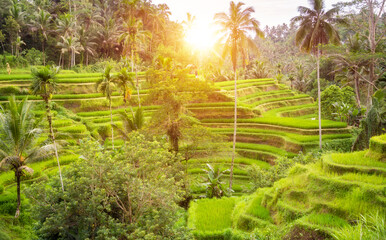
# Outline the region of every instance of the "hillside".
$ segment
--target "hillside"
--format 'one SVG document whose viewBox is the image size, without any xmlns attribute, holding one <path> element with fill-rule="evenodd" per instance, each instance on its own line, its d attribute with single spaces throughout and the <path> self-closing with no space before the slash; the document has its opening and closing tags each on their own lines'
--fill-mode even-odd
<svg viewBox="0 0 386 240">
<path fill-rule="evenodd" d="M 372 138 L 373 143 L 369 150 L 359 152 L 326 154 L 316 163 L 308 165 L 297 165 L 290 170 L 289 176 L 275 183 L 273 187 L 259 189 L 253 194 L 245 197 L 204 200 L 193 202 L 189 212 L 189 226 L 195 230 L 196 239 L 225 239 L 233 233 L 235 239 L 250 239 L 275 239 L 279 238 L 288 239 L 326 239 L 336 236 L 340 239 L 359 239 L 353 232 L 362 231 L 363 239 L 383 239 L 384 235 L 373 237 L 366 230 L 364 223 L 359 220 L 363 217 L 367 218 L 369 228 L 373 224 L 379 224 L 378 233 L 385 234 L 384 230 L 386 175 L 386 164 L 384 160 L 385 151 L 379 151 L 386 146 L 385 135 Z M 378 158 L 368 157 L 379 152 Z"/>
<path fill-rule="evenodd" d="M 297 93 L 280 84 L 275 79 L 250 79 L 246 80 L 238 80 L 238 94 L 239 98 L 238 113 L 238 134 L 236 148 L 238 155 L 235 161 L 235 183 L 233 188 L 236 195 L 240 195 L 249 189 L 246 168 L 252 164 L 267 168 L 274 164 L 277 157 L 292 157 L 300 152 L 306 152 L 316 147 L 318 143 L 318 124 L 314 114 L 316 108 L 312 98 L 307 95 Z M 67 164 L 77 157 L 76 153 L 67 151 L 68 146 L 77 146 L 79 139 L 92 137 L 103 140 L 105 145 L 111 146 L 111 138 L 110 114 L 107 101 L 103 95 L 96 92 L 95 83 L 102 78 L 100 73 L 76 73 L 66 72 L 57 76 L 58 90 L 51 100 L 58 106 L 53 108 L 53 123 L 57 139 L 64 140 L 64 147 L 61 151 L 62 164 Z M 213 132 L 225 135 L 232 142 L 234 105 L 233 103 L 234 81 L 216 83 L 212 86 L 215 90 L 206 102 L 189 104 L 187 108 L 203 125 L 210 128 Z M 31 101 L 42 102 L 40 96 L 33 96 L 25 95 L 32 80 L 29 74 L 0 75 L 0 92 L 15 93 L 17 100 L 27 96 Z M 226 153 L 215 156 L 197 157 L 188 160 L 192 181 L 199 180 L 207 163 L 220 164 L 224 170 L 229 167 L 230 159 L 230 154 Z M 351 142 L 350 130 L 345 123 L 323 120 L 323 140 L 330 143 L 346 141 Z M 122 122 L 118 113 L 125 111 L 125 104 L 119 91 L 114 91 L 112 99 L 114 125 L 122 126 Z M 149 90 L 144 73 L 139 73 L 140 91 L 140 99 L 146 104 L 145 100 Z M 158 105 L 144 105 L 143 109 L 145 118 L 149 119 L 154 111 L 158 109 Z M 192 188 L 194 195 L 200 195 L 205 191 L 200 184 Z M 12 175 L 8 172 L 9 178 L 1 174 L 2 183 L 11 181 Z M 136 108 L 136 97 L 133 92 L 132 101 L 134 112 Z M 45 168 L 40 172 L 38 167 L 35 176 L 45 175 Z M 115 146 L 121 145 L 124 140 L 114 139 Z M 44 111 L 36 111 L 35 115 L 44 116 Z M 7 96 L 1 96 L 0 101 L 6 101 Z M 114 135 L 119 137 L 119 133 L 115 130 Z M 47 139 L 42 136 L 41 141 Z"/>
</svg>

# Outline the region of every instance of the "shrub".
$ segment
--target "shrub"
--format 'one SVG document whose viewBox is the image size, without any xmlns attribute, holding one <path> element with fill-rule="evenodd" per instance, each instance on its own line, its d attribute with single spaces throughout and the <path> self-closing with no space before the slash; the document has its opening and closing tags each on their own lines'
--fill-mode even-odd
<svg viewBox="0 0 386 240">
<path fill-rule="evenodd" d="M 32 49 L 24 50 L 23 49 L 22 54 L 28 63 L 28 64 L 33 65 L 42 65 L 43 61 L 43 53 L 40 51 L 34 48 L 30 48 Z"/>
<path fill-rule="evenodd" d="M 355 95 L 353 89 L 349 87 L 342 88 L 342 89 L 335 85 L 332 85 L 327 88 L 321 93 L 321 105 L 322 117 L 325 119 L 345 121 L 348 121 L 350 117 L 349 111 L 356 106 L 355 99 Z"/>
</svg>

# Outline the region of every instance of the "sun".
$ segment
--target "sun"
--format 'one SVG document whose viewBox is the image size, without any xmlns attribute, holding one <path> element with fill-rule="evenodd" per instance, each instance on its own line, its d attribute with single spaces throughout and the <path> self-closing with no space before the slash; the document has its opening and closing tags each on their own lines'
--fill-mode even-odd
<svg viewBox="0 0 386 240">
<path fill-rule="evenodd" d="M 185 39 L 188 44 L 193 48 L 197 50 L 208 50 L 212 48 L 216 42 L 217 41 L 216 30 L 213 25 L 206 23 L 194 23 L 191 27 L 187 29 L 185 36 Z"/>
</svg>

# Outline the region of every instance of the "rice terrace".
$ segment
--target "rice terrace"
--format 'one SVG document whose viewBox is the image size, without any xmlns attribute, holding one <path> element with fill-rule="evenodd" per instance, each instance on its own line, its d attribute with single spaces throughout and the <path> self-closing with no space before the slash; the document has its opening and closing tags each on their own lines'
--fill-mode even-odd
<svg viewBox="0 0 386 240">
<path fill-rule="evenodd" d="M 180 240 L 381 240 L 386 238 L 386 29 L 385 0 L 299 0 L 295 1 L 155 0 L 0 0 L 0 240 L 36 240 L 40 239 L 101 240 L 107 239 Z"/>
</svg>

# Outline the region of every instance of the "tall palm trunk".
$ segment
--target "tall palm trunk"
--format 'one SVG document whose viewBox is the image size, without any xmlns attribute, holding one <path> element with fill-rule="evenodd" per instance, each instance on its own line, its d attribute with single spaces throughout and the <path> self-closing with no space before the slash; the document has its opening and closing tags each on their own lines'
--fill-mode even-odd
<svg viewBox="0 0 386 240">
<path fill-rule="evenodd" d="M 233 173 L 235 154 L 236 137 L 237 131 L 237 76 L 236 69 L 234 69 L 234 79 L 235 77 L 234 84 L 234 95 L 235 100 L 234 105 L 234 124 L 233 143 L 233 147 L 231 164 L 230 173 L 229 190 L 232 190 L 233 178 Z"/>
<path fill-rule="evenodd" d="M 359 85 L 359 79 L 357 71 L 355 70 L 354 76 L 355 92 L 356 96 L 356 100 L 358 108 L 362 107 L 361 106 L 360 94 Z"/>
<path fill-rule="evenodd" d="M 62 176 L 60 164 L 57 148 L 55 138 L 53 131 L 52 122 L 51 109 L 50 111 L 49 101 L 46 97 L 45 99 L 47 116 L 47 120 L 49 124 L 49 136 L 51 139 L 53 143 L 55 154 L 58 166 L 59 174 L 62 190 L 64 193 L 64 188 Z"/>
<path fill-rule="evenodd" d="M 43 59 L 43 64 L 45 67 L 45 40 L 43 37 L 42 45 Z"/>
<path fill-rule="evenodd" d="M 320 53 L 319 44 L 317 47 L 317 75 L 318 93 L 318 113 L 319 131 L 319 148 L 322 149 L 322 135 L 321 118 L 321 97 L 320 80 Z"/>
<path fill-rule="evenodd" d="M 112 107 L 111 100 L 110 98 L 109 103 L 110 114 L 111 126 L 112 142 L 112 147 L 114 151 L 114 131 L 112 126 L 113 126 L 112 110 Z"/>
<path fill-rule="evenodd" d="M 19 178 L 21 178 L 20 173 L 18 170 L 16 170 L 15 175 L 17 183 L 17 207 L 15 215 L 15 218 L 18 218 L 20 214 L 21 199 L 20 192 L 20 183 L 21 179 Z"/>
<path fill-rule="evenodd" d="M 131 50 L 131 62 L 132 60 L 131 65 L 132 71 L 135 71 L 136 84 L 137 92 L 138 102 L 138 106 L 141 107 L 140 99 L 139 88 L 139 83 L 137 74 L 137 70 L 136 65 L 134 68 L 134 52 L 135 51 Z"/>
</svg>

